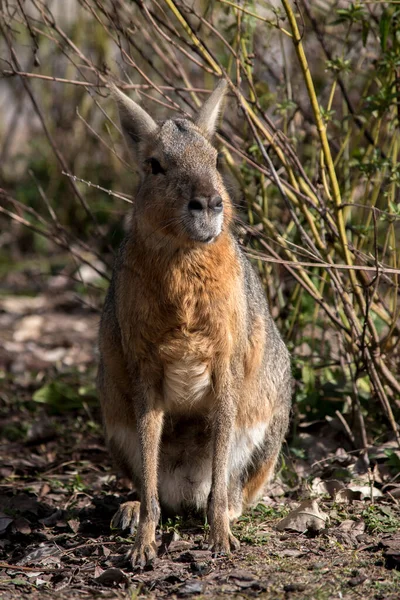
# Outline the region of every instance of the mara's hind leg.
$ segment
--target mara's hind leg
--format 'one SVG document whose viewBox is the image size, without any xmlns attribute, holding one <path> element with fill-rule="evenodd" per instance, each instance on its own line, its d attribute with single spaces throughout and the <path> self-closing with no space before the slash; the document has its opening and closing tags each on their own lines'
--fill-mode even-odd
<svg viewBox="0 0 400 600">
<path fill-rule="evenodd" d="M 246 505 L 253 503 L 260 497 L 274 474 L 282 443 L 287 429 L 289 417 L 289 411 L 284 403 L 280 409 L 274 416 L 268 427 L 266 437 L 262 446 L 255 450 L 249 465 L 242 480 L 243 484 L 243 500 Z"/>
<path fill-rule="evenodd" d="M 260 462 L 249 470 L 246 480 L 243 487 L 243 500 L 246 505 L 250 505 L 257 500 L 261 496 L 267 485 L 272 478 L 274 474 L 276 464 L 279 454 L 279 449 L 275 454 L 264 462 Z"/>
<path fill-rule="evenodd" d="M 131 404 L 121 388 L 114 381 L 124 382 L 124 374 L 123 370 L 111 378 L 101 362 L 97 381 L 107 442 L 113 462 L 117 468 L 123 475 L 131 480 L 137 493 L 140 495 L 141 481 L 140 472 L 141 466 L 139 442 L 136 423 Z M 111 529 L 129 529 L 131 534 L 135 533 L 139 521 L 140 507 L 140 502 L 132 501 L 121 504 L 110 523 Z"/>
<path fill-rule="evenodd" d="M 139 455 L 138 442 L 135 432 L 132 432 L 131 436 L 127 435 L 124 442 L 124 436 L 122 429 L 120 432 L 109 439 L 108 444 L 113 461 L 124 476 L 130 479 L 133 483 L 136 492 L 140 497 L 140 479 L 137 471 L 139 467 Z M 132 535 L 136 532 L 139 521 L 140 511 L 140 501 L 128 501 L 120 505 L 117 511 L 113 516 L 110 525 L 111 529 L 129 530 Z"/>
<path fill-rule="evenodd" d="M 234 522 L 242 515 L 243 509 L 243 485 L 241 480 L 238 476 L 230 480 L 228 491 L 228 501 L 229 521 Z"/>
<path fill-rule="evenodd" d="M 258 499 L 262 494 L 268 483 L 273 476 L 277 459 L 279 455 L 279 449 L 273 456 L 267 459 L 258 457 L 258 460 L 253 461 L 251 465 L 247 470 L 242 478 L 235 478 L 230 482 L 228 495 L 229 509 L 229 518 L 230 522 L 236 521 L 242 514 L 244 508 L 250 505 Z"/>
<path fill-rule="evenodd" d="M 109 448 L 114 461 L 121 472 L 133 482 L 135 491 L 140 495 L 140 479 L 137 474 L 138 463 L 135 468 L 133 462 L 138 459 L 138 450 L 133 449 L 135 434 L 133 433 L 129 442 L 124 444 L 123 439 L 124 436 L 120 432 L 119 436 L 113 437 L 108 442 Z M 119 506 L 117 511 L 113 516 L 110 525 L 111 529 L 129 530 L 132 535 L 136 532 L 139 521 L 140 511 L 140 501 L 127 501 Z"/>
</svg>

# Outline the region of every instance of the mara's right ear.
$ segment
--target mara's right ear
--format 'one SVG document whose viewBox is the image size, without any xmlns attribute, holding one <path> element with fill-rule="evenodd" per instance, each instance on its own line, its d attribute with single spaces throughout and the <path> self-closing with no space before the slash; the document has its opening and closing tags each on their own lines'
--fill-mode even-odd
<svg viewBox="0 0 400 600">
<path fill-rule="evenodd" d="M 227 85 L 226 81 L 222 79 L 202 107 L 195 122 L 206 137 L 210 138 L 214 135 L 216 128 L 219 115 L 221 111 L 222 103 L 227 89 Z"/>
<path fill-rule="evenodd" d="M 118 105 L 122 130 L 129 147 L 135 151 L 138 143 L 145 137 L 153 133 L 158 129 L 158 125 L 146 111 L 124 93 L 117 88 L 116 84 L 110 83 L 110 90 Z"/>
</svg>

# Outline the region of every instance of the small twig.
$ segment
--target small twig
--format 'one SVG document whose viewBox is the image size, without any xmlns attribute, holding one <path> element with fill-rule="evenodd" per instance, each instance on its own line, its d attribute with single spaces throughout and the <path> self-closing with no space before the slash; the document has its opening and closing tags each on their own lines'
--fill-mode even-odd
<svg viewBox="0 0 400 600">
<path fill-rule="evenodd" d="M 347 422 L 339 410 L 336 410 L 335 413 L 338 419 L 339 419 L 343 426 L 353 446 L 355 446 L 355 438 Z"/>
<path fill-rule="evenodd" d="M 41 566 L 35 567 L 29 567 L 25 566 L 13 565 L 9 563 L 4 562 L 0 562 L 0 568 L 11 569 L 17 571 L 34 572 L 57 573 L 68 570 L 66 567 L 53 568 L 39 567 Z"/>
<path fill-rule="evenodd" d="M 95 88 L 109 88 L 109 83 L 90 83 L 92 82 L 62 78 L 55 76 L 49 76 L 37 73 L 27 72 L 15 70 L 9 70 L 5 69 L 0 71 L 1 74 L 5 77 L 17 76 L 47 81 L 86 87 Z M 168 91 L 192 93 L 211 94 L 212 90 L 199 87 L 192 87 L 159 85 L 159 88 L 164 91 Z M 122 83 L 117 86 L 124 90 L 148 90 L 154 88 L 149 84 L 132 84 Z"/>
<path fill-rule="evenodd" d="M 102 191 L 108 194 L 108 195 L 116 197 L 123 200 L 128 203 L 133 204 L 134 198 L 127 194 L 114 192 L 111 190 L 85 180 L 69 173 L 62 171 L 62 174 L 68 177 L 72 177 L 75 181 L 78 181 L 85 184 L 89 187 L 93 187 Z"/>
<path fill-rule="evenodd" d="M 275 23 L 273 20 L 261 16 L 243 7 L 228 0 L 220 0 L 218 1 L 224 4 L 229 5 L 242 12 L 257 19 L 270 25 L 278 29 L 283 33 L 289 37 L 292 37 L 291 33 L 285 29 L 279 26 L 278 16 Z"/>
</svg>

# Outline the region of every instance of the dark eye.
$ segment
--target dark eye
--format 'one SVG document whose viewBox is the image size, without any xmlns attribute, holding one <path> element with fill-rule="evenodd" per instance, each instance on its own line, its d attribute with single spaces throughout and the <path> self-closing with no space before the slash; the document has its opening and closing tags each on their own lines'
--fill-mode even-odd
<svg viewBox="0 0 400 600">
<path fill-rule="evenodd" d="M 165 175 L 165 171 L 158 160 L 155 158 L 151 158 L 145 161 L 149 166 L 153 175 L 156 175 L 161 174 Z"/>
</svg>

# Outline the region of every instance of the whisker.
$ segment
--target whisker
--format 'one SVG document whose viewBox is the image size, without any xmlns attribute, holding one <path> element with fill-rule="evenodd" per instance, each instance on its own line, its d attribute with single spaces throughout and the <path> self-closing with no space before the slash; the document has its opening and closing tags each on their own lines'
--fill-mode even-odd
<svg viewBox="0 0 400 600">
<path fill-rule="evenodd" d="M 144 240 L 145 243 L 148 240 L 154 235 L 163 231 L 173 224 L 177 224 L 182 222 L 182 217 L 173 217 L 166 222 L 161 226 L 153 230 Z"/>
</svg>

